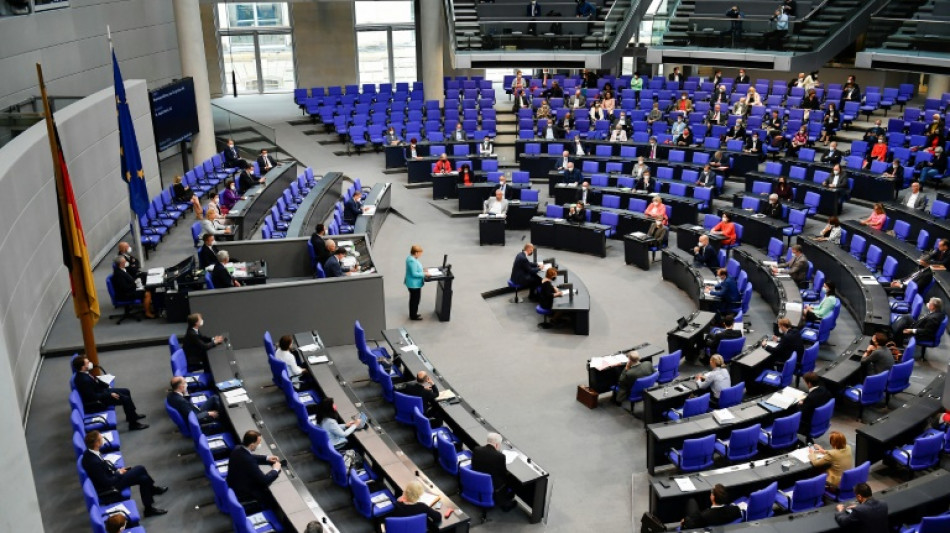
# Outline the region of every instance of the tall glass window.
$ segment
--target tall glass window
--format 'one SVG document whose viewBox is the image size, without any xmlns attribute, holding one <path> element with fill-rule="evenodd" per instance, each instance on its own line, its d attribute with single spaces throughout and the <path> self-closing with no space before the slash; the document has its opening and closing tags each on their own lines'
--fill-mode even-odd
<svg viewBox="0 0 950 533">
<path fill-rule="evenodd" d="M 415 27 L 412 0 L 392 0 L 370 1 L 360 0 L 355 2 L 359 80 L 360 83 L 393 83 L 414 81 L 418 79 L 416 52 Z"/>
<path fill-rule="evenodd" d="M 231 2 L 218 4 L 216 15 L 219 34 L 224 88 L 226 93 L 231 91 L 232 80 L 236 81 L 237 91 L 244 94 L 291 91 L 296 85 L 292 25 L 287 2 Z"/>
</svg>

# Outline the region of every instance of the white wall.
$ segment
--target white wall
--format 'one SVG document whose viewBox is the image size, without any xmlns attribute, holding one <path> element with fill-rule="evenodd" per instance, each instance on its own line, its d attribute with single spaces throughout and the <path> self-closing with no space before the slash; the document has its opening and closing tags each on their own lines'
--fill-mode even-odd
<svg viewBox="0 0 950 533">
<path fill-rule="evenodd" d="M 45 334 L 69 291 L 68 275 L 62 260 L 53 169 L 45 123 L 41 121 L 0 149 L 0 246 L 0 422 L 5 430 L 0 470 L 17 483 L 0 484 L 0 501 L 3 509 L 15 512 L 0 512 L 0 531 L 43 531 L 26 447 L 22 421 L 33 378 L 40 362 L 39 349 Z M 120 178 L 119 145 L 113 87 L 108 87 L 55 113 L 57 124 L 80 213 L 90 255 L 96 257 L 112 246 L 116 237 L 127 230 L 129 222 L 127 186 Z M 145 80 L 126 81 L 126 87 L 150 194 L 154 196 L 161 189 Z M 68 442 L 45 451 L 68 448 Z M 108 301 L 101 303 L 104 313 L 110 309 Z M 63 382 L 63 401 L 66 401 L 66 386 Z M 63 312 L 72 313 L 70 305 Z"/>
</svg>

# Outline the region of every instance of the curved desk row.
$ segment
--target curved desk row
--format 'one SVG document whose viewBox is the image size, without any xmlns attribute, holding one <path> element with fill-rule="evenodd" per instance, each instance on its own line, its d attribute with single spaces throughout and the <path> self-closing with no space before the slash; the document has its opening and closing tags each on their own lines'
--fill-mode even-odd
<svg viewBox="0 0 950 533">
<path fill-rule="evenodd" d="M 442 154 L 431 154 L 431 146 L 442 146 L 448 153 L 455 154 L 455 146 L 467 145 L 470 154 L 477 154 L 479 142 L 475 140 L 460 142 L 446 140 L 439 142 L 434 142 L 424 141 L 417 139 L 416 149 L 418 155 L 424 157 L 432 155 L 437 156 Z M 406 142 L 395 145 L 388 145 L 384 147 L 385 165 L 385 169 L 404 168 L 407 166 L 407 160 L 409 156 L 409 146 Z"/>
<path fill-rule="evenodd" d="M 757 205 L 754 209 L 756 213 L 760 212 L 768 202 L 768 196 L 764 194 L 757 195 L 755 194 L 745 194 L 740 192 L 733 194 L 732 201 L 733 208 L 744 209 L 743 203 L 747 200 L 754 200 Z M 801 203 L 793 201 L 780 200 L 783 210 L 783 220 L 787 221 L 791 210 L 802 210 L 807 211 L 808 207 Z"/>
<path fill-rule="evenodd" d="M 407 160 L 406 164 L 408 172 L 408 183 L 424 183 L 431 182 L 435 163 L 439 160 L 439 156 L 428 156 Z M 471 168 L 474 172 L 482 170 L 482 162 L 485 160 L 495 160 L 497 156 L 483 156 L 472 154 L 458 156 L 448 155 L 447 158 L 452 164 L 452 169 L 457 170 L 459 161 L 467 161 L 471 163 Z"/>
<path fill-rule="evenodd" d="M 258 185 L 242 193 L 242 199 L 238 200 L 225 217 L 238 227 L 236 238 L 242 240 L 254 235 L 271 208 L 283 194 L 284 190 L 297 178 L 296 169 L 297 165 L 296 161 L 283 161 L 263 176 L 265 180 L 264 185 Z"/>
<path fill-rule="evenodd" d="M 933 216 L 927 211 L 909 208 L 904 205 L 896 203 L 884 203 L 884 208 L 889 220 L 902 220 L 908 223 L 911 227 L 910 235 L 915 239 L 921 230 L 927 230 L 930 236 L 931 244 L 935 238 L 950 238 L 950 220 L 945 219 Z"/>
<path fill-rule="evenodd" d="M 721 217 L 723 213 L 729 213 L 733 222 L 741 224 L 743 228 L 743 234 L 741 242 L 758 248 L 767 249 L 770 239 L 774 238 L 781 241 L 784 237 L 784 230 L 790 227 L 789 223 L 760 214 L 732 207 L 724 207 L 716 209 Z"/>
<path fill-rule="evenodd" d="M 770 267 L 763 263 L 770 260 L 768 256 L 758 249 L 743 246 L 732 250 L 732 258 L 737 260 L 741 269 L 745 271 L 755 291 L 759 293 L 763 299 L 777 316 L 777 319 L 785 317 L 789 318 L 795 326 L 801 322 L 803 304 L 800 291 L 796 283 L 788 276 L 777 276 L 773 275 Z"/>
<path fill-rule="evenodd" d="M 542 216 L 536 216 L 530 219 L 531 242 L 536 246 L 552 248 L 580 253 L 587 253 L 606 258 L 606 231 L 611 227 L 590 222 L 580 223 L 574 223 L 558 218 L 553 218 Z"/>
<path fill-rule="evenodd" d="M 847 178 L 854 178 L 854 185 L 850 193 L 852 197 L 873 202 L 884 202 L 891 201 L 894 197 L 895 187 L 893 179 L 887 178 L 863 169 L 846 168 L 843 160 L 840 167 L 847 172 Z M 834 166 L 826 163 L 789 160 L 781 161 L 783 175 L 788 176 L 792 167 L 801 167 L 805 169 L 805 179 L 812 180 L 817 172 L 831 173 Z"/>
<path fill-rule="evenodd" d="M 609 195 L 620 196 L 620 206 L 628 206 L 631 199 L 640 199 L 650 203 L 654 197 L 659 196 L 667 206 L 670 224 L 674 225 L 683 224 L 696 224 L 703 201 L 693 198 L 659 193 L 649 193 L 626 188 L 608 187 L 596 187 L 590 186 L 588 203 L 594 204 L 602 202 L 602 195 Z M 563 183 L 556 185 L 554 192 L 554 203 L 561 205 L 575 203 L 579 192 L 581 188 L 581 184 L 567 184 Z"/>
<path fill-rule="evenodd" d="M 840 355 L 828 365 L 816 371 L 822 383 L 836 396 L 846 388 L 859 382 L 864 378 L 861 369 L 860 360 L 871 341 L 871 335 L 859 335 L 843 349 Z"/>
<path fill-rule="evenodd" d="M 838 215 L 838 207 L 847 195 L 849 190 L 845 187 L 833 189 L 812 181 L 788 178 L 787 183 L 795 189 L 795 202 L 803 204 L 806 193 L 811 192 L 819 195 L 820 199 L 817 209 L 818 214 L 829 215 Z M 745 193 L 753 193 L 753 185 L 756 181 L 772 183 L 774 188 L 781 176 L 756 171 L 745 174 Z"/>
<path fill-rule="evenodd" d="M 408 484 L 413 481 L 420 481 L 427 492 L 438 495 L 442 504 L 457 510 L 439 524 L 438 531 L 454 531 L 465 532 L 469 530 L 470 518 L 429 479 L 421 468 L 414 463 L 379 425 L 377 421 L 371 418 L 366 429 L 355 431 L 350 437 L 364 453 L 364 468 L 375 471 L 385 486 L 398 496 L 402 494 Z M 366 413 L 360 409 L 363 403 L 337 369 L 318 333 L 314 332 L 298 332 L 294 336 L 295 344 L 299 347 L 306 365 L 322 398 L 333 398 L 338 413 L 345 421 Z M 313 357 L 326 357 L 329 361 L 325 363 L 312 364 Z"/>
<path fill-rule="evenodd" d="M 488 433 L 500 431 L 485 420 L 434 367 L 404 328 L 384 330 L 382 334 L 394 355 L 394 362 L 403 372 L 403 376 L 414 376 L 421 371 L 427 371 L 441 392 L 450 391 L 456 395 L 451 399 L 434 403 L 444 422 L 469 450 L 486 444 Z M 506 466 L 510 483 L 519 499 L 527 506 L 531 523 L 541 522 L 545 514 L 547 498 L 549 473 L 544 470 L 522 451 L 505 438 L 504 443 L 507 452 L 515 453 L 518 457 Z"/>
<path fill-rule="evenodd" d="M 391 193 L 392 189 L 390 183 L 375 184 L 372 189 L 365 199 L 364 206 L 372 209 L 361 214 L 357 219 L 354 225 L 354 234 L 365 234 L 368 241 L 372 244 L 383 223 L 391 208 Z"/>
<path fill-rule="evenodd" d="M 798 242 L 803 248 L 804 255 L 813 265 L 815 270 L 823 270 L 826 280 L 835 282 L 839 296 L 865 334 L 872 334 L 877 331 L 887 331 L 890 326 L 890 311 L 888 297 L 874 276 L 870 274 L 864 264 L 830 241 L 817 241 L 810 237 L 806 237 L 799 235 Z"/>
<path fill-rule="evenodd" d="M 289 224 L 286 234 L 289 237 L 309 237 L 315 231 L 317 224 L 325 223 L 331 215 L 336 203 L 342 198 L 344 181 L 344 175 L 339 172 L 328 172 L 318 179 L 316 184 L 298 206 L 297 211 Z"/>
<path fill-rule="evenodd" d="M 685 181 L 679 178 L 679 176 L 672 178 L 659 178 L 654 175 L 651 178 L 655 185 L 652 191 L 642 191 L 649 193 L 655 192 L 669 194 L 672 185 L 681 185 L 685 187 L 686 191 L 686 197 L 692 198 L 695 194 L 695 189 L 699 188 L 704 189 L 709 188 L 697 185 L 694 181 Z M 565 180 L 565 176 L 562 171 L 552 170 L 547 176 L 549 195 L 554 193 L 555 187 L 560 183 L 569 183 Z M 618 187 L 618 178 L 625 175 L 621 173 L 613 172 L 607 174 L 607 185 L 595 185 L 595 187 Z M 585 172 L 580 172 L 585 181 L 592 182 L 594 175 L 602 173 Z M 713 186 L 710 191 L 710 196 L 715 198 L 717 191 Z M 627 177 L 634 179 L 628 172 Z M 681 167 L 671 167 L 678 170 Z"/>
<path fill-rule="evenodd" d="M 718 283 L 718 279 L 705 269 L 701 270 L 693 265 L 693 256 L 679 249 L 667 248 L 662 251 L 662 276 L 664 280 L 671 282 L 688 295 L 697 305 L 700 310 L 707 311 L 715 311 L 718 307 L 720 301 L 717 297 L 707 294 L 704 290 L 704 280 Z"/>
</svg>

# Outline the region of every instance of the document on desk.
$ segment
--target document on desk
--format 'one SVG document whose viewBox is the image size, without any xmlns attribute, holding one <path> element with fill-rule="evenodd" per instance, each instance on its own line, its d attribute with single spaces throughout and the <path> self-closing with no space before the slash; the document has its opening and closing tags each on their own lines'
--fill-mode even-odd
<svg viewBox="0 0 950 533">
<path fill-rule="evenodd" d="M 444 401 L 452 399 L 456 397 L 456 395 L 452 390 L 446 389 L 441 391 L 437 397 L 435 401 Z"/>
<path fill-rule="evenodd" d="M 788 454 L 788 456 L 795 459 L 802 463 L 808 463 L 809 461 L 808 455 L 810 449 L 809 447 L 805 447 L 793 451 Z"/>
<path fill-rule="evenodd" d="M 860 279 L 863 285 L 879 285 L 879 283 L 875 277 L 873 276 L 859 276 Z"/>
<path fill-rule="evenodd" d="M 713 412 L 713 417 L 717 423 L 722 424 L 730 423 L 735 420 L 735 416 L 727 409 L 720 409 Z"/>
<path fill-rule="evenodd" d="M 417 345 L 413 344 L 409 344 L 409 345 L 401 347 L 400 350 L 403 352 L 413 352 L 418 350 L 418 349 Z"/>
<path fill-rule="evenodd" d="M 163 283 L 164 279 L 164 268 L 158 267 L 147 270 L 146 285 L 158 285 Z"/>
<path fill-rule="evenodd" d="M 803 398 L 805 394 L 800 391 L 786 387 L 786 388 L 771 395 L 765 402 L 781 409 L 786 409 Z"/>
<path fill-rule="evenodd" d="M 514 450 L 509 450 L 505 449 L 507 450 L 502 450 L 502 452 L 505 456 L 506 460 L 506 464 L 510 464 L 514 462 L 514 460 L 518 458 L 520 454 Z"/>
<path fill-rule="evenodd" d="M 313 352 L 317 350 L 318 350 L 319 346 L 315 343 L 311 343 L 306 345 L 298 347 L 298 349 L 302 352 Z"/>
<path fill-rule="evenodd" d="M 762 261 L 763 266 L 773 267 L 777 267 L 778 262 L 770 260 L 764 260 L 766 261 Z"/>
<path fill-rule="evenodd" d="M 363 208 L 363 214 L 369 216 L 374 215 L 376 211 L 377 207 L 375 206 L 367 206 Z"/>
<path fill-rule="evenodd" d="M 617 354 L 600 357 L 592 357 L 590 361 L 590 367 L 600 371 L 604 370 L 607 368 L 626 364 L 627 356 L 621 352 Z"/>
<path fill-rule="evenodd" d="M 646 233 L 638 231 L 631 233 L 630 235 L 639 239 L 643 239 L 647 237 Z"/>
<path fill-rule="evenodd" d="M 430 507 L 436 504 L 441 498 L 441 496 L 431 493 L 426 491 L 420 496 L 418 501 L 425 504 Z"/>
<path fill-rule="evenodd" d="M 426 270 L 426 274 L 430 276 L 437 276 L 442 274 L 442 272 L 440 268 L 436 267 L 431 267 L 427 269 Z"/>
<path fill-rule="evenodd" d="M 310 355 L 307 359 L 308 363 L 312 365 L 327 363 L 329 360 L 327 356 L 323 355 L 322 356 Z"/>
<path fill-rule="evenodd" d="M 683 492 L 692 492 L 696 490 L 695 486 L 689 477 L 679 477 L 674 480 L 679 489 Z"/>
<path fill-rule="evenodd" d="M 249 401 L 249 398 L 245 389 L 243 387 L 234 389 L 224 392 L 223 394 L 228 405 L 231 406 L 241 403 Z"/>
</svg>

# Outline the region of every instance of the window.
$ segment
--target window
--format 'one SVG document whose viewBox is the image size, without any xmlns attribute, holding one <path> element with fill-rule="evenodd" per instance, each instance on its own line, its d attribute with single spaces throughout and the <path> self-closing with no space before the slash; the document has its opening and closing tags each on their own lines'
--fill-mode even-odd
<svg viewBox="0 0 950 533">
<path fill-rule="evenodd" d="M 355 2 L 359 79 L 359 83 L 386 83 L 409 82 L 418 80 L 413 2 L 404 0 L 361 1 Z"/>
<path fill-rule="evenodd" d="M 290 91 L 296 87 L 292 26 L 287 2 L 243 3 L 218 3 L 216 15 L 219 32 L 224 91 L 230 93 L 232 76 L 236 83 L 238 93 L 257 93 Z"/>
</svg>

